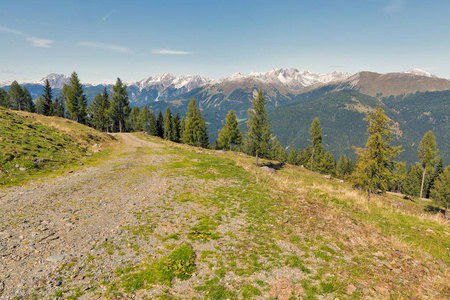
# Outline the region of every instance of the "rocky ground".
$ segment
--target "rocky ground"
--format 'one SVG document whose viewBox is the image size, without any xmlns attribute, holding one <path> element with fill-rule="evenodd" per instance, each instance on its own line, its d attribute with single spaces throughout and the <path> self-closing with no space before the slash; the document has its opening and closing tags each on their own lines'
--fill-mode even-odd
<svg viewBox="0 0 450 300">
<path fill-rule="evenodd" d="M 304 194 L 295 199 L 267 202 L 264 207 L 245 206 L 257 192 L 245 193 L 252 184 L 216 176 L 227 171 L 204 167 L 199 177 L 195 168 L 183 168 L 187 161 L 199 164 L 198 158 L 186 158 L 174 151 L 169 151 L 159 144 L 142 140 L 131 134 L 119 134 L 123 147 L 112 156 L 95 165 L 68 172 L 65 176 L 42 179 L 0 190 L 0 299 L 25 299 L 42 298 L 49 299 L 148 298 L 165 297 L 226 299 L 235 297 L 260 299 L 271 298 L 286 299 L 316 294 L 318 299 L 333 299 L 338 295 L 348 298 L 388 299 L 392 289 L 414 288 L 416 294 L 425 295 L 429 299 L 445 299 L 445 282 L 448 277 L 448 266 L 438 262 L 426 265 L 412 256 L 409 248 L 401 248 L 390 239 L 369 227 L 359 226 L 347 214 L 311 203 Z M 185 281 L 175 277 L 167 284 L 157 280 L 151 287 L 136 281 L 125 280 L 126 276 L 150 267 L 151 263 L 166 257 L 173 249 L 186 244 L 192 245 L 195 255 L 195 270 Z M 275 190 L 269 199 L 279 199 Z M 295 207 L 296 213 L 288 211 Z"/>
</svg>

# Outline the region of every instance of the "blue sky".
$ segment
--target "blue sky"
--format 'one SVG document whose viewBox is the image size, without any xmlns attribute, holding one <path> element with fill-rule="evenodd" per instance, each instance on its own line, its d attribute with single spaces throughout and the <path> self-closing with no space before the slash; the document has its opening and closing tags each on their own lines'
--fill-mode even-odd
<svg viewBox="0 0 450 300">
<path fill-rule="evenodd" d="M 444 78 L 450 78 L 450 1 L 396 0 L 278 0 L 227 0 L 105 1 L 89 0 L 27 1 L 15 0 L 2 3 L 0 13 L 0 80 L 35 81 L 52 72 L 66 74 L 76 71 L 82 81 L 114 81 L 117 76 L 127 81 L 137 80 L 164 72 L 176 74 L 197 74 L 216 79 L 238 72 L 267 71 L 273 68 L 294 68 L 321 73 L 340 71 L 354 73 L 365 70 L 383 73 L 420 68 Z"/>
</svg>

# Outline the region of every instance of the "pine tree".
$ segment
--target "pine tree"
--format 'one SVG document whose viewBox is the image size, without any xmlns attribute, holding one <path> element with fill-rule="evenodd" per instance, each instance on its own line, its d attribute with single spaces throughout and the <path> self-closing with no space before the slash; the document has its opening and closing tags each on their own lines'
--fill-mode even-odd
<svg viewBox="0 0 450 300">
<path fill-rule="evenodd" d="M 419 200 L 418 211 L 420 212 L 421 203 L 421 199 L 423 194 L 423 189 L 425 180 L 426 170 L 432 168 L 435 162 L 435 159 L 438 152 L 436 148 L 436 144 L 435 137 L 431 130 L 426 132 L 421 141 L 419 146 L 418 155 L 421 160 L 421 165 L 423 169 L 423 172 L 421 184 Z"/>
<path fill-rule="evenodd" d="M 48 80 L 49 79 L 46 79 L 44 89 L 44 93 L 42 94 L 43 104 L 42 110 L 42 114 L 46 116 L 50 116 L 53 115 L 52 106 L 53 106 L 52 97 L 52 89 Z"/>
<path fill-rule="evenodd" d="M 173 134 L 172 127 L 172 115 L 171 111 L 169 107 L 167 107 L 166 111 L 163 118 L 163 137 L 164 139 L 172 141 L 174 136 Z"/>
<path fill-rule="evenodd" d="M 334 155 L 327 151 L 321 160 L 321 167 L 320 172 L 324 174 L 334 175 L 336 172 L 336 161 L 335 163 Z"/>
<path fill-rule="evenodd" d="M 23 91 L 21 87 L 18 83 L 17 81 L 13 81 L 8 91 L 10 101 L 12 102 L 12 109 L 17 110 L 23 110 Z"/>
<path fill-rule="evenodd" d="M 180 121 L 181 123 L 179 112 L 177 112 L 177 113 L 172 119 L 172 125 L 173 141 L 176 142 L 180 142 L 181 137 L 180 130 Z"/>
<path fill-rule="evenodd" d="M 123 132 L 125 129 L 125 123 L 128 116 L 130 112 L 129 102 L 129 98 L 128 93 L 126 87 L 118 77 L 116 83 L 113 87 L 113 93 L 111 97 L 110 110 L 110 117 L 116 130 L 117 128 L 119 132 Z"/>
<path fill-rule="evenodd" d="M 23 87 L 22 91 L 23 103 L 23 109 L 24 111 L 33 112 L 33 113 L 36 112 L 36 109 L 30 93 L 29 92 L 26 87 Z"/>
<path fill-rule="evenodd" d="M 355 172 L 353 174 L 353 179 L 356 184 L 367 191 L 368 199 L 370 202 L 370 195 L 380 190 L 383 192 L 388 188 L 386 183 L 395 165 L 392 160 L 400 151 L 400 147 L 393 147 L 389 145 L 392 132 L 389 126 L 389 120 L 385 114 L 383 109 L 379 106 L 375 113 L 371 113 L 366 116 L 369 122 L 367 130 L 368 137 L 365 149 L 356 148 L 358 159 Z"/>
<path fill-rule="evenodd" d="M 61 93 L 57 98 L 56 96 L 53 105 L 53 115 L 59 117 L 64 117 L 65 113 L 65 108 L 64 95 Z"/>
<path fill-rule="evenodd" d="M 345 177 L 348 173 L 348 160 L 346 155 L 344 154 L 342 154 L 337 164 L 336 171 L 338 177 L 344 179 Z"/>
<path fill-rule="evenodd" d="M 109 99 L 109 95 L 105 87 L 103 93 L 99 93 L 94 97 L 93 101 L 89 104 L 88 111 L 90 118 L 91 125 L 98 130 L 102 131 L 107 131 L 109 126 L 110 121 L 109 114 L 110 103 Z"/>
<path fill-rule="evenodd" d="M 444 215 L 447 216 L 447 212 L 448 208 L 450 205 L 450 166 L 447 166 L 439 176 L 436 181 L 434 187 L 431 192 L 431 195 L 433 199 L 437 204 L 441 205 L 445 208 Z"/>
<path fill-rule="evenodd" d="M 158 132 L 157 136 L 163 138 L 164 134 L 163 127 L 164 122 L 163 115 L 161 110 L 159 110 L 158 116 L 156 121 L 157 123 L 157 132 Z"/>
<path fill-rule="evenodd" d="M 284 149 L 276 138 L 277 137 L 275 137 L 272 142 L 271 148 L 272 152 L 272 159 L 273 159 L 281 163 L 282 163 L 286 162 L 287 158 L 287 155 L 285 149 Z"/>
<path fill-rule="evenodd" d="M 266 157 L 269 152 L 269 143 L 271 136 L 270 123 L 266 109 L 267 105 L 267 101 L 264 97 L 263 91 L 259 89 L 257 96 L 253 99 L 252 104 L 248 112 L 248 120 L 247 124 L 248 128 L 247 136 L 248 142 L 248 150 L 250 154 L 256 156 L 256 165 L 258 165 L 258 157 Z"/>
<path fill-rule="evenodd" d="M 69 118 L 78 122 L 82 124 L 86 124 L 87 120 L 86 108 L 87 106 L 87 99 L 84 93 L 83 88 L 76 72 L 73 72 L 70 79 L 69 84 L 64 86 L 63 90 L 66 100 L 65 99 L 67 113 Z"/>
<path fill-rule="evenodd" d="M 0 106 L 7 108 L 11 108 L 12 104 L 12 103 L 8 94 L 4 89 L 0 88 Z"/>
<path fill-rule="evenodd" d="M 233 145 L 240 145 L 242 142 L 242 135 L 239 130 L 238 125 L 234 111 L 230 110 L 227 115 L 225 122 L 222 129 L 219 134 L 217 142 L 217 145 L 219 149 L 229 148 L 231 152 Z"/>
<path fill-rule="evenodd" d="M 194 98 L 192 98 L 189 103 L 188 108 L 187 117 L 185 121 L 185 126 L 183 134 L 183 142 L 186 144 L 205 148 L 209 148 L 209 139 L 205 120 L 204 119 L 199 108 L 198 108 Z"/>
<path fill-rule="evenodd" d="M 154 136 L 158 136 L 158 131 L 157 122 L 154 114 L 151 110 L 150 112 L 148 124 L 148 132 L 149 134 Z"/>
<path fill-rule="evenodd" d="M 312 150 L 310 162 L 310 169 L 311 171 L 316 170 L 320 171 L 321 167 L 321 161 L 323 158 L 324 153 L 324 149 L 322 143 L 322 134 L 321 132 L 322 130 L 320 126 L 320 122 L 318 118 L 315 118 L 313 121 L 309 132 L 312 138 L 311 143 L 312 141 Z"/>
<path fill-rule="evenodd" d="M 293 165 L 298 165 L 298 154 L 296 150 L 295 149 L 291 149 L 287 157 L 287 163 Z"/>
<path fill-rule="evenodd" d="M 135 132 L 142 131 L 142 129 L 139 125 L 138 117 L 140 112 L 140 110 L 138 107 L 134 106 L 133 106 L 128 116 L 127 123 L 127 127 L 128 131 Z"/>
<path fill-rule="evenodd" d="M 35 105 L 36 111 L 38 114 L 42 114 L 44 104 L 44 100 L 39 96 L 35 101 Z"/>
<path fill-rule="evenodd" d="M 149 128 L 150 112 L 146 105 L 144 105 L 144 106 L 140 111 L 137 120 L 137 127 L 138 131 L 143 131 L 148 133 L 149 132 Z"/>
<path fill-rule="evenodd" d="M 430 193 L 432 188 L 433 189 L 435 183 L 440 174 L 443 172 L 444 168 L 444 161 L 442 157 L 439 159 L 437 159 L 437 163 L 433 171 L 433 173 L 430 179 L 428 187 L 426 191 L 426 198 L 430 198 Z"/>
</svg>

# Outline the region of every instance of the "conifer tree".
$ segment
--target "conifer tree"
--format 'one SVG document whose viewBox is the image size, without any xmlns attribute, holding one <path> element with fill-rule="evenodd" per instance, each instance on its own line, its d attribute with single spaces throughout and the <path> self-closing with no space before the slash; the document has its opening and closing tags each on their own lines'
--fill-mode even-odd
<svg viewBox="0 0 450 300">
<path fill-rule="evenodd" d="M 43 101 L 42 97 L 39 96 L 35 101 L 35 105 L 36 111 L 38 114 L 42 114 L 42 109 L 44 105 L 44 101 Z"/>
<path fill-rule="evenodd" d="M 358 159 L 353 177 L 354 182 L 359 186 L 363 188 L 367 191 L 368 201 L 370 201 L 370 195 L 378 190 L 385 191 L 387 187 L 387 180 L 391 174 L 395 165 L 392 160 L 400 151 L 400 147 L 394 147 L 390 146 L 391 136 L 392 132 L 389 126 L 389 120 L 385 114 L 383 109 L 379 106 L 374 113 L 369 113 L 367 116 L 369 123 L 367 130 L 368 138 L 365 148 L 356 148 Z"/>
<path fill-rule="evenodd" d="M 144 105 L 144 106 L 140 111 L 137 120 L 137 131 L 144 131 L 148 133 L 149 133 L 149 128 L 150 112 L 146 105 Z"/>
<path fill-rule="evenodd" d="M 320 122 L 318 118 L 315 118 L 313 121 L 309 132 L 312 138 L 311 143 L 312 141 L 312 150 L 310 162 L 310 169 L 311 171 L 316 170 L 320 170 L 320 164 L 324 154 L 324 149 L 322 143 L 322 134 L 321 132 L 322 130 L 320 126 Z"/>
<path fill-rule="evenodd" d="M 286 162 L 287 158 L 287 155 L 285 149 L 284 149 L 276 138 L 277 137 L 275 137 L 272 142 L 272 159 L 282 163 Z"/>
<path fill-rule="evenodd" d="M 61 92 L 61 94 L 57 97 L 55 97 L 55 99 L 53 103 L 53 115 L 59 117 L 64 117 L 65 109 L 64 97 Z"/>
<path fill-rule="evenodd" d="M 431 192 L 431 195 L 433 199 L 438 205 L 442 205 L 445 209 L 444 214 L 444 216 L 447 216 L 447 212 L 450 205 L 450 166 L 447 166 L 439 176 L 436 181 L 434 186 Z"/>
<path fill-rule="evenodd" d="M 185 143 L 184 141 L 185 141 L 184 135 L 186 122 L 185 123 L 185 119 L 186 118 L 182 117 L 180 123 L 180 142 Z"/>
<path fill-rule="evenodd" d="M 148 132 L 149 134 L 154 136 L 158 136 L 158 131 L 157 122 L 154 114 L 151 110 L 150 112 L 148 124 Z"/>
<path fill-rule="evenodd" d="M 167 107 L 166 111 L 163 118 L 163 137 L 164 139 L 172 141 L 174 136 L 173 134 L 172 127 L 172 115 L 171 111 L 169 107 Z"/>
<path fill-rule="evenodd" d="M 68 85 L 63 87 L 63 90 L 66 100 L 65 99 L 67 113 L 69 118 L 78 122 L 82 124 L 86 124 L 87 120 L 86 108 L 87 106 L 87 99 L 84 93 L 83 88 L 76 72 L 73 72 L 69 81 Z"/>
<path fill-rule="evenodd" d="M 8 92 L 10 100 L 12 103 L 12 109 L 17 110 L 23 110 L 23 91 L 21 87 L 18 83 L 17 81 L 13 81 L 10 87 L 9 88 Z"/>
<path fill-rule="evenodd" d="M 347 162 L 348 164 L 347 156 L 344 154 L 342 154 L 337 164 L 336 171 L 338 177 L 340 178 L 344 178 L 347 173 Z"/>
<path fill-rule="evenodd" d="M 444 168 L 444 161 L 442 157 L 438 158 L 440 159 L 436 159 L 437 161 L 437 163 L 434 169 L 430 179 L 428 187 L 426 190 L 427 191 L 425 194 L 426 198 L 430 198 L 430 193 L 432 188 L 433 189 L 435 183 L 440 174 L 443 172 Z"/>
<path fill-rule="evenodd" d="M 293 165 L 298 165 L 298 154 L 296 150 L 295 149 L 291 149 L 287 157 L 287 163 Z"/>
<path fill-rule="evenodd" d="M 53 106 L 52 97 L 52 89 L 48 80 L 49 79 L 46 79 L 44 88 L 44 92 L 42 95 L 43 102 L 42 113 L 43 115 L 48 116 L 53 115 L 52 106 Z"/>
<path fill-rule="evenodd" d="M 89 105 L 88 111 L 90 116 L 91 124 L 93 127 L 100 131 L 107 131 L 110 123 L 109 112 L 110 104 L 109 95 L 105 86 L 103 93 L 99 93 L 95 96 L 93 100 Z"/>
<path fill-rule="evenodd" d="M 128 93 L 126 87 L 118 77 L 116 83 L 113 87 L 113 93 L 111 97 L 110 108 L 110 117 L 115 127 L 119 132 L 123 132 L 125 129 L 125 123 L 128 116 L 130 112 L 129 102 L 129 98 Z"/>
<path fill-rule="evenodd" d="M 127 127 L 128 131 L 135 132 L 142 131 L 142 130 L 139 125 L 138 117 L 140 112 L 140 110 L 138 107 L 134 106 L 133 106 L 128 116 L 127 123 Z"/>
<path fill-rule="evenodd" d="M 36 111 L 35 106 L 30 93 L 29 92 L 26 87 L 23 87 L 22 91 L 23 103 L 23 109 L 24 111 L 33 112 L 33 113 Z"/>
<path fill-rule="evenodd" d="M 268 155 L 269 151 L 269 142 L 271 137 L 270 122 L 266 111 L 267 103 L 262 90 L 259 90 L 257 96 L 253 99 L 252 104 L 248 112 L 248 120 L 247 124 L 248 128 L 247 136 L 248 140 L 248 150 L 251 155 L 255 155 L 256 159 L 256 165 L 258 165 L 258 156 L 264 157 Z"/>
<path fill-rule="evenodd" d="M 242 142 L 242 135 L 239 130 L 238 125 L 234 111 L 230 110 L 226 117 L 225 123 L 223 123 L 223 127 L 219 134 L 218 138 L 217 143 L 218 148 L 222 149 L 224 148 L 228 148 L 232 150 L 233 145 L 240 145 Z"/>
<path fill-rule="evenodd" d="M 423 195 L 423 189 L 425 180 L 426 170 L 432 168 L 435 162 L 435 159 L 438 151 L 436 147 L 435 135 L 431 131 L 426 132 L 421 141 L 419 146 L 418 155 L 421 160 L 421 165 L 423 169 L 423 172 L 421 184 L 419 200 L 418 211 L 420 212 L 421 203 L 421 199 Z"/>
<path fill-rule="evenodd" d="M 11 108 L 12 103 L 10 99 L 9 95 L 4 89 L 0 88 L 0 106 L 7 108 Z"/>
<path fill-rule="evenodd" d="M 160 109 L 156 120 L 157 124 L 157 129 L 158 133 L 157 136 L 163 138 L 164 134 L 163 127 L 164 122 L 163 115 L 161 110 Z"/>
<path fill-rule="evenodd" d="M 209 139 L 205 120 L 204 119 L 199 108 L 198 108 L 194 98 L 191 98 L 188 108 L 187 117 L 185 121 L 185 126 L 183 134 L 183 142 L 187 144 L 200 147 L 207 148 L 209 147 Z"/>
<path fill-rule="evenodd" d="M 172 119 L 172 125 L 173 141 L 176 142 L 180 142 L 181 137 L 180 130 L 180 121 L 181 123 L 179 112 L 177 112 L 177 113 Z"/>
</svg>

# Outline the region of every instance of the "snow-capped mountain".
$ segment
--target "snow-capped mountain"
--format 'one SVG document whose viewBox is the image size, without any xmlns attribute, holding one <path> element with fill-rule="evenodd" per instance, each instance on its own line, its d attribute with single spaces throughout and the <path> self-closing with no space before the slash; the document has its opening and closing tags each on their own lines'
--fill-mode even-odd
<svg viewBox="0 0 450 300">
<path fill-rule="evenodd" d="M 341 81 L 346 79 L 352 75 L 350 73 L 340 72 L 335 72 L 324 74 L 315 73 L 308 71 L 300 71 L 294 68 L 289 69 L 273 69 L 267 72 L 252 72 L 248 75 L 244 75 L 240 73 L 236 73 L 230 76 L 220 79 L 219 82 L 222 83 L 242 80 L 251 79 L 256 79 L 268 83 L 275 84 L 297 90 L 319 83 L 327 83 L 335 81 Z"/>
<path fill-rule="evenodd" d="M 401 72 L 407 74 L 411 74 L 419 76 L 423 76 L 433 78 L 439 78 L 439 77 L 435 75 L 421 69 L 416 68 L 410 69 L 412 70 Z"/>
<path fill-rule="evenodd" d="M 148 77 L 139 81 L 131 82 L 127 85 L 132 86 L 136 86 L 141 92 L 143 89 L 147 89 L 151 87 L 155 87 L 160 93 L 168 88 L 182 89 L 183 87 L 187 92 L 199 86 L 213 82 L 213 80 L 208 78 L 197 75 L 184 75 L 178 76 L 168 73 L 163 73 L 158 75 Z"/>
<path fill-rule="evenodd" d="M 70 79 L 69 77 L 63 74 L 51 73 L 41 79 L 41 80 L 33 82 L 29 82 L 28 84 L 34 84 L 45 85 L 46 80 L 48 80 L 50 84 L 50 86 L 54 89 L 62 89 L 64 85 L 68 83 Z"/>
</svg>

